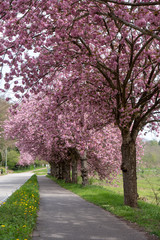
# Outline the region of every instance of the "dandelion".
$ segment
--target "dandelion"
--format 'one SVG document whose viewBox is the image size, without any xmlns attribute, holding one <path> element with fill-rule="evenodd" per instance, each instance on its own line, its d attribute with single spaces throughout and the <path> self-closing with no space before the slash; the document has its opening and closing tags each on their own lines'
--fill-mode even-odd
<svg viewBox="0 0 160 240">
<path fill-rule="evenodd" d="M 5 227 L 5 225 L 1 225 L 1 227 Z"/>
<path fill-rule="evenodd" d="M 25 226 L 27 225 L 23 225 L 23 228 L 27 227 Z"/>
</svg>

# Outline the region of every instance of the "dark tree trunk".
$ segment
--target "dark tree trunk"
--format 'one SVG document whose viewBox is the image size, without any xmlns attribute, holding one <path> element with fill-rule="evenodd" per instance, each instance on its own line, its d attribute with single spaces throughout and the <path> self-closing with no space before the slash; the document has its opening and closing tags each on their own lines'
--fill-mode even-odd
<svg viewBox="0 0 160 240">
<path fill-rule="evenodd" d="M 51 169 L 51 175 L 58 179 L 62 179 L 62 163 L 58 163 L 52 162 L 50 163 Z"/>
<path fill-rule="evenodd" d="M 53 162 L 50 162 L 51 172 L 51 176 L 53 176 L 57 178 L 57 163 Z"/>
<path fill-rule="evenodd" d="M 67 182 L 71 182 L 70 173 L 70 162 L 68 161 L 61 161 L 59 164 L 59 178 L 57 179 L 64 179 L 66 183 Z"/>
<path fill-rule="evenodd" d="M 64 178 L 66 183 L 67 183 L 71 182 L 70 171 L 70 161 L 65 161 L 63 167 L 64 165 L 63 174 Z"/>
<path fill-rule="evenodd" d="M 84 186 L 88 185 L 88 173 L 87 166 L 87 162 L 86 151 L 83 157 L 81 157 L 81 170 L 82 184 Z"/>
<path fill-rule="evenodd" d="M 71 163 L 72 169 L 72 183 L 77 183 L 78 171 L 78 161 L 79 155 L 76 149 L 71 149 L 70 152 Z"/>
<path fill-rule="evenodd" d="M 137 183 L 136 164 L 136 136 L 134 139 L 129 132 L 123 132 L 122 135 L 122 144 L 121 148 L 122 154 L 122 162 L 121 169 L 123 173 L 123 179 L 124 199 L 124 204 L 129 206 L 132 207 L 137 207 L 137 195 L 138 197 L 137 190 Z"/>
<path fill-rule="evenodd" d="M 55 176 L 55 173 L 54 162 L 50 162 L 51 175 L 52 176 L 56 177 Z"/>
<path fill-rule="evenodd" d="M 60 179 L 64 179 L 64 175 L 63 173 L 64 169 L 63 171 L 64 166 L 63 168 L 64 163 L 63 162 L 59 162 L 58 165 L 58 177 L 56 178 Z"/>
<path fill-rule="evenodd" d="M 72 162 L 72 183 L 77 183 L 78 179 L 77 181 L 78 173 L 78 169 L 77 171 L 78 166 L 78 162 L 76 158 L 77 157 L 73 157 Z"/>
</svg>

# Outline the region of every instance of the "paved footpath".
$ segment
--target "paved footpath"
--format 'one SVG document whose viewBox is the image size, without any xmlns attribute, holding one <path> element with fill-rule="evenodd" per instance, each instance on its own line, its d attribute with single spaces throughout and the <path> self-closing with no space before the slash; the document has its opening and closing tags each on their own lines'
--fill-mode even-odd
<svg viewBox="0 0 160 240">
<path fill-rule="evenodd" d="M 78 196 L 74 194 L 69 191 L 62 188 L 52 181 L 44 176 L 38 176 L 38 179 L 40 187 L 40 210 L 38 216 L 37 227 L 33 233 L 32 240 L 52 240 L 50 239 L 59 240 L 148 240 L 145 234 L 134 229 L 133 229 L 124 222 L 120 220 L 106 211 L 97 206 L 82 199 Z"/>
<path fill-rule="evenodd" d="M 26 172 L 22 173 L 18 173 L 10 174 L 2 176 L 0 176 L 0 203 L 4 202 L 10 195 L 26 182 L 33 174 L 34 173 L 29 172 Z"/>
</svg>

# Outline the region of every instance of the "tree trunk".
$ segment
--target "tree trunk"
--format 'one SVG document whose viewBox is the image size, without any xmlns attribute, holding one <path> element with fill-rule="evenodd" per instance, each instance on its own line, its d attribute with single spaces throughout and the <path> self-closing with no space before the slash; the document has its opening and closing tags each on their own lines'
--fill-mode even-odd
<svg viewBox="0 0 160 240">
<path fill-rule="evenodd" d="M 87 162 L 86 151 L 84 155 L 81 159 L 81 170 L 82 184 L 84 186 L 88 185 L 88 173 L 87 166 Z"/>
<path fill-rule="evenodd" d="M 78 168 L 77 170 L 78 166 L 78 156 L 77 158 L 78 155 L 75 149 L 72 149 L 71 153 L 71 157 L 72 171 L 72 183 L 77 183 L 78 172 Z"/>
<path fill-rule="evenodd" d="M 70 171 L 70 161 L 65 161 L 64 164 L 64 171 L 63 171 L 65 182 L 67 183 L 71 182 Z"/>
<path fill-rule="evenodd" d="M 137 190 L 137 183 L 136 164 L 136 139 L 134 139 L 132 138 L 130 133 L 124 133 L 123 131 L 122 138 L 122 144 L 121 148 L 122 156 L 122 162 L 121 169 L 123 173 L 123 179 L 124 199 L 124 204 L 129 206 L 132 207 L 137 207 L 137 195 L 138 197 Z"/>
<path fill-rule="evenodd" d="M 65 164 L 63 162 L 59 162 L 58 165 L 58 174 L 57 178 L 60 179 L 64 179 L 64 173 L 63 175 L 64 167 L 63 165 Z"/>
<path fill-rule="evenodd" d="M 72 183 L 76 183 L 77 185 L 78 179 L 77 181 L 78 173 L 78 169 L 77 171 L 78 163 L 78 162 L 76 158 L 74 156 L 74 159 L 72 159 Z"/>
<path fill-rule="evenodd" d="M 50 162 L 51 171 L 51 175 L 57 178 L 57 169 L 58 165 L 57 167 L 58 164 L 54 162 Z"/>
</svg>

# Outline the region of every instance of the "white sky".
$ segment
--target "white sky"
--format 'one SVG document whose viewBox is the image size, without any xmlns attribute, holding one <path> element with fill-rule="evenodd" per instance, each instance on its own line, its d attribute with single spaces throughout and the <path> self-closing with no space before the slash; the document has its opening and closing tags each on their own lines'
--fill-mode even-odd
<svg viewBox="0 0 160 240">
<path fill-rule="evenodd" d="M 146 135 L 142 134 L 142 137 L 147 140 L 155 140 L 160 141 L 160 135 L 157 137 L 155 133 L 151 132 L 148 132 Z"/>
</svg>

